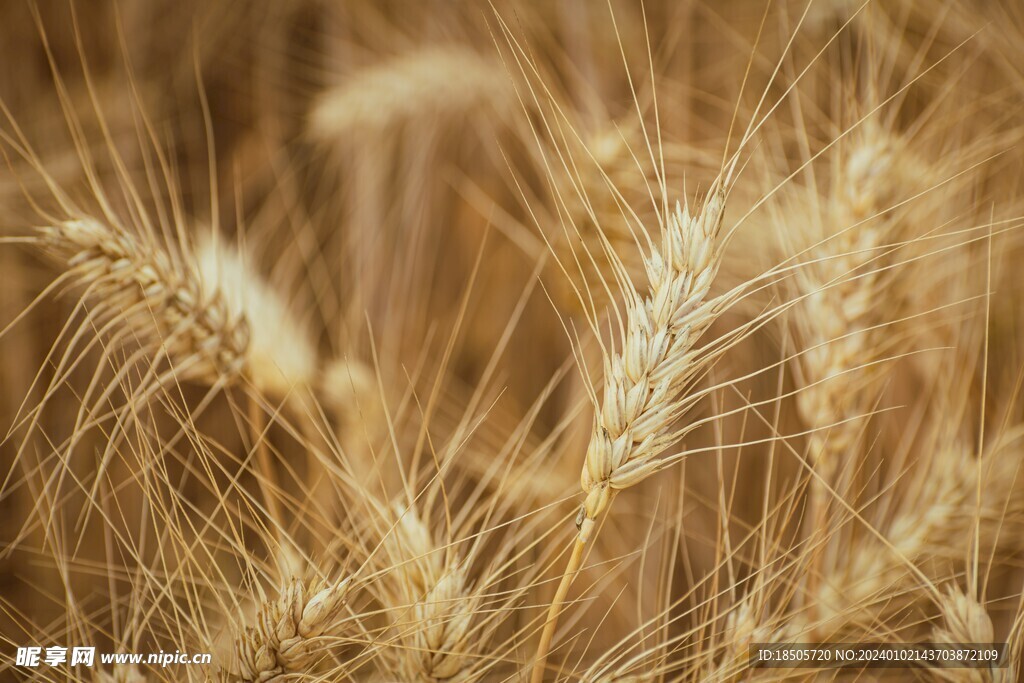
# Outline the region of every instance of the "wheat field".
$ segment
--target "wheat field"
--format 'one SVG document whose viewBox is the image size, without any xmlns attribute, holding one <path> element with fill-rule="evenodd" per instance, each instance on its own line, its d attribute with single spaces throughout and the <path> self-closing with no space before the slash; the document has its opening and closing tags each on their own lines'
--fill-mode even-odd
<svg viewBox="0 0 1024 683">
<path fill-rule="evenodd" d="M 758 681 L 1024 681 L 1024 203 L 1024 6 L 1015 0 L 68 0 L 11 0 L 0 8 L 0 681 L 680 683 Z M 754 650 L 786 644 L 999 649 L 999 659 L 902 667 L 757 665 Z"/>
</svg>

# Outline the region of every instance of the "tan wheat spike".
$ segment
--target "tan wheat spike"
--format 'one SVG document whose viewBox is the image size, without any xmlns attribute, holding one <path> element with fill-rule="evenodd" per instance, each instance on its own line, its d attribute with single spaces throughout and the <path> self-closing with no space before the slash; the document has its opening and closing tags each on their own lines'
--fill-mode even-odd
<svg viewBox="0 0 1024 683">
<path fill-rule="evenodd" d="M 196 256 L 199 278 L 210 290 L 219 292 L 229 311 L 234 316 L 247 321 L 250 332 L 250 342 L 246 359 L 246 369 L 252 382 L 264 393 L 281 398 L 289 395 L 297 389 L 312 388 L 317 368 L 317 354 L 309 333 L 303 324 L 295 318 L 289 305 L 256 271 L 250 258 L 216 237 L 207 237 L 200 242 Z"/>
<path fill-rule="evenodd" d="M 711 194 L 702 209 L 692 216 L 688 206 L 677 205 L 667 222 L 661 249 L 653 249 L 644 263 L 650 288 L 646 297 L 634 289 L 626 294 L 626 318 L 621 350 L 606 359 L 604 396 L 595 416 L 595 422 L 581 475 L 581 485 L 586 498 L 581 511 L 579 539 L 586 543 L 600 514 L 606 509 L 616 491 L 634 486 L 662 466 L 657 457 L 677 439 L 669 430 L 685 405 L 678 393 L 702 367 L 694 357 L 693 346 L 718 315 L 720 301 L 705 301 L 721 261 L 721 251 L 716 242 L 722 223 L 725 195 L 721 188 Z"/>
<path fill-rule="evenodd" d="M 616 492 L 635 485 L 667 464 L 659 456 L 681 438 L 670 428 L 690 406 L 684 391 L 706 366 L 709 359 L 693 346 L 722 311 L 731 295 L 706 300 L 721 263 L 722 245 L 717 243 L 722 224 L 726 192 L 718 180 L 700 210 L 691 215 L 689 206 L 677 204 L 662 226 L 660 247 L 652 244 L 644 263 L 649 289 L 645 296 L 625 277 L 618 278 L 624 294 L 626 314 L 622 329 L 620 351 L 606 354 L 604 366 L 604 397 L 595 408 L 594 425 L 581 474 L 581 485 L 585 498 L 577 517 L 578 534 L 566 570 L 550 606 L 531 680 L 540 683 L 559 614 L 598 518 L 608 508 Z"/>
<path fill-rule="evenodd" d="M 957 586 L 950 586 L 938 605 L 941 613 L 941 624 L 934 627 L 931 640 L 939 644 L 991 644 L 996 642 L 995 633 L 992 621 L 985 607 Z M 1010 668 L 988 668 L 936 669 L 935 674 L 938 679 L 952 683 L 1010 683 L 1012 676 Z"/>
<path fill-rule="evenodd" d="M 979 462 L 970 456 L 971 448 L 951 444 L 937 454 L 930 467 L 920 475 L 920 490 L 904 501 L 885 529 L 886 545 L 874 539 L 858 543 L 852 557 L 835 572 L 825 576 L 813 599 L 819 610 L 818 630 L 828 635 L 851 627 L 875 622 L 877 610 L 896 611 L 909 600 L 925 597 L 914 591 L 914 578 L 907 570 L 905 561 L 927 568 L 931 562 L 941 562 L 939 569 L 960 564 L 965 561 L 963 543 L 950 543 L 951 539 L 971 539 L 977 525 L 981 554 L 986 557 L 1000 547 L 1015 544 L 1024 517 L 1024 505 L 1013 491 L 1022 461 L 1019 455 L 1019 444 L 1009 437 L 995 446 Z M 980 478 L 985 494 L 979 502 L 975 497 Z"/>
<path fill-rule="evenodd" d="M 110 671 L 101 669 L 97 669 L 93 677 L 94 683 L 146 683 L 147 679 L 145 675 L 134 665 L 122 665 L 113 667 Z"/>
<path fill-rule="evenodd" d="M 834 188 L 824 204 L 825 218 L 834 233 L 811 250 L 812 263 L 798 271 L 796 281 L 807 296 L 806 307 L 797 307 L 799 336 L 806 351 L 800 357 L 800 373 L 805 387 L 797 394 L 797 407 L 805 423 L 811 427 L 836 426 L 815 432 L 809 437 L 809 452 L 817 473 L 827 482 L 834 484 L 845 459 L 851 458 L 863 424 L 855 418 L 869 412 L 875 402 L 885 367 L 875 362 L 892 353 L 891 341 L 899 336 L 883 324 L 899 315 L 901 291 L 894 278 L 907 278 L 907 268 L 884 269 L 886 252 L 907 235 L 906 216 L 891 208 L 893 203 L 912 194 L 907 188 L 921 185 L 924 170 L 899 140 L 876 125 L 862 124 Z M 827 494 L 818 483 L 812 483 L 813 508 L 819 510 Z M 835 378 L 856 373 L 851 381 L 843 382 Z M 878 305 L 881 295 L 887 300 L 884 308 Z"/>
<path fill-rule="evenodd" d="M 388 577 L 395 586 L 394 594 L 388 601 L 400 644 L 395 666 L 404 681 L 453 681 L 464 680 L 473 661 L 470 657 L 475 651 L 480 634 L 471 627 L 482 600 L 467 578 L 465 564 L 437 545 L 430 530 L 412 508 L 404 510 L 396 505 L 394 510 L 399 520 L 393 532 L 385 540 L 390 558 L 397 564 Z"/>
<path fill-rule="evenodd" d="M 129 330 L 134 339 L 153 349 L 153 356 L 165 355 L 173 365 L 177 376 L 213 384 L 236 377 L 243 369 L 250 344 L 249 326 L 244 317 L 231 309 L 220 292 L 207 286 L 196 272 L 182 265 L 160 246 L 93 219 L 84 218 L 39 229 L 43 248 L 66 267 L 65 277 L 83 289 L 93 317 L 104 322 L 115 321 Z"/>
<path fill-rule="evenodd" d="M 781 543 L 776 531 L 766 528 L 759 542 L 765 549 L 757 565 L 757 572 L 741 587 L 733 580 L 728 585 L 727 592 L 735 592 L 742 587 L 745 591 L 725 613 L 710 615 L 708 623 L 713 626 L 724 621 L 721 632 L 711 635 L 694 656 L 698 665 L 691 667 L 685 680 L 721 683 L 737 683 L 744 681 L 802 680 L 808 677 L 798 669 L 757 669 L 750 667 L 750 646 L 757 643 L 805 642 L 807 637 L 799 617 L 789 611 L 796 585 L 792 577 L 803 573 L 811 555 L 805 550 L 790 548 L 788 543 Z M 768 517 L 775 524 L 780 524 L 781 517 L 795 520 L 798 513 L 788 505 L 780 508 L 780 518 Z"/>
<path fill-rule="evenodd" d="M 508 75 L 499 64 L 468 48 L 448 45 L 424 48 L 408 52 L 359 71 L 345 83 L 321 95 L 310 114 L 309 129 L 314 136 L 326 140 L 346 139 L 350 135 L 386 131 L 411 120 L 457 115 L 485 106 L 489 115 L 497 116 L 514 104 L 514 92 Z"/>
<path fill-rule="evenodd" d="M 82 288 L 94 318 L 126 327 L 134 340 L 152 348 L 152 357 L 165 356 L 173 366 L 175 378 L 213 385 L 227 383 L 244 372 L 261 391 L 282 398 L 295 388 L 312 385 L 317 361 L 312 341 L 278 294 L 271 289 L 236 250 L 209 238 L 201 242 L 194 264 L 172 256 L 168 249 L 126 231 L 91 219 L 78 219 L 39 229 L 43 248 L 67 268 L 65 277 Z"/>
<path fill-rule="evenodd" d="M 342 614 L 351 586 L 351 578 L 335 582 L 291 580 L 283 588 L 278 598 L 261 606 L 254 625 L 247 628 L 235 642 L 236 670 L 225 673 L 224 679 L 246 683 L 276 683 L 295 678 L 289 674 L 309 672 L 330 646 L 328 639 L 341 637 L 350 626 Z"/>
<path fill-rule="evenodd" d="M 748 665 L 749 657 L 749 648 L 752 644 L 794 641 L 799 642 L 799 638 L 790 636 L 786 625 L 774 616 L 766 618 L 765 611 L 767 607 L 758 605 L 759 600 L 746 597 L 728 615 L 722 639 L 724 646 L 724 653 L 720 660 L 709 669 L 700 673 L 702 680 L 713 681 L 717 683 L 736 683 L 753 677 Z M 771 680 L 767 675 L 763 677 L 759 675 L 756 680 Z M 777 674 L 777 671 L 766 671 L 765 674 Z"/>
</svg>

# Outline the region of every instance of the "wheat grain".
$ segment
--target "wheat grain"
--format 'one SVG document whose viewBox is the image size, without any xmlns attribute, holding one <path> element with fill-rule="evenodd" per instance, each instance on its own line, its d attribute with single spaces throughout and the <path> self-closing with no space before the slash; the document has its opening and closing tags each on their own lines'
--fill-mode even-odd
<svg viewBox="0 0 1024 683">
<path fill-rule="evenodd" d="M 650 290 L 644 298 L 634 289 L 626 295 L 626 318 L 621 353 L 606 358 L 604 398 L 598 409 L 581 476 L 581 484 L 585 497 L 580 520 L 580 540 L 586 544 L 598 516 L 606 509 L 615 491 L 635 485 L 662 466 L 657 457 L 678 438 L 668 430 L 686 405 L 678 394 L 703 366 L 696 362 L 693 346 L 717 315 L 719 301 L 705 301 L 721 261 L 721 251 L 716 242 L 722 223 L 725 195 L 721 189 L 711 194 L 702 210 L 691 216 L 688 206 L 678 206 L 665 225 L 662 249 L 653 249 L 645 264 Z"/>
<path fill-rule="evenodd" d="M 129 331 L 132 339 L 150 349 L 153 359 L 166 355 L 179 379 L 197 381 L 213 385 L 231 380 L 244 372 L 260 390 L 282 398 L 297 386 L 311 385 L 316 372 L 316 354 L 307 332 L 292 316 L 286 303 L 253 271 L 250 263 L 234 250 L 209 238 L 201 243 L 194 266 L 150 240 L 92 219 L 79 219 L 39 229 L 43 248 L 67 268 L 65 276 L 83 289 L 97 323 L 115 322 Z"/>
<path fill-rule="evenodd" d="M 771 624 L 765 617 L 766 606 L 759 605 L 759 596 L 747 596 L 728 614 L 722 639 L 723 653 L 719 661 L 712 666 L 709 671 L 701 672 L 702 679 L 719 683 L 734 683 L 749 677 L 748 665 L 750 644 L 758 643 L 784 642 L 788 639 L 779 626 Z"/>
</svg>

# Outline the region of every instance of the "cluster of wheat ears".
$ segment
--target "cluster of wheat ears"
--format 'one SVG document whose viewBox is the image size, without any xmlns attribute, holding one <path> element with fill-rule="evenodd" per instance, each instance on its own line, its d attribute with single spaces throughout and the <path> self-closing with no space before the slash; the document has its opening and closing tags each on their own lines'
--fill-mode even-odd
<svg viewBox="0 0 1024 683">
<path fill-rule="evenodd" d="M 1024 644 L 1024 275 L 1024 6 L 1014 0 L 492 0 L 110 1 L 0 5 L 0 666 L 2 680 L 461 683 L 472 681 L 701 682 L 792 680 L 1018 681 Z M 750 645 L 789 643 L 1007 643 L 1003 662 L 976 668 L 754 668 Z M 16 649 L 91 646 L 101 653 L 210 653 L 210 664 L 17 664 Z"/>
</svg>

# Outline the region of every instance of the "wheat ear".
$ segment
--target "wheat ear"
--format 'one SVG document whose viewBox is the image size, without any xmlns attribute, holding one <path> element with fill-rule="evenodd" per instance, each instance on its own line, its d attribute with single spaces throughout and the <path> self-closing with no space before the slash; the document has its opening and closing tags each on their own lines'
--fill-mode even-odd
<svg viewBox="0 0 1024 683">
<path fill-rule="evenodd" d="M 380 133 L 414 120 L 420 120 L 430 116 L 445 117 L 485 109 L 490 116 L 499 116 L 515 102 L 515 95 L 509 77 L 500 64 L 468 48 L 449 46 L 436 46 L 410 51 L 356 72 L 348 81 L 327 91 L 318 98 L 310 115 L 309 130 L 313 137 L 325 140 L 349 140 L 353 134 Z"/>
<path fill-rule="evenodd" d="M 438 546 L 430 530 L 411 507 L 405 511 L 396 505 L 395 512 L 400 520 L 385 542 L 391 557 L 399 562 L 389 577 L 395 588 L 391 600 L 395 605 L 391 610 L 396 626 L 402 630 L 398 638 L 403 641 L 402 654 L 396 665 L 404 680 L 429 681 L 460 680 L 470 664 L 472 627 L 481 599 L 474 591 L 466 572 L 466 565 Z"/>
<path fill-rule="evenodd" d="M 992 621 L 985 607 L 972 597 L 956 586 L 950 586 L 938 605 L 942 616 L 942 625 L 937 625 L 932 632 L 932 640 L 939 644 L 959 644 L 968 643 L 983 644 L 995 642 L 995 633 Z M 1011 676 L 1009 668 L 949 669 L 935 669 L 936 676 L 942 680 L 952 683 L 1009 683 Z"/>
<path fill-rule="evenodd" d="M 803 387 L 797 395 L 797 409 L 805 424 L 816 429 L 809 437 L 809 452 L 818 476 L 810 484 L 809 520 L 821 528 L 829 494 L 822 481 L 836 486 L 844 461 L 854 456 L 863 424 L 857 418 L 869 412 L 877 400 L 885 374 L 881 360 L 894 351 L 891 340 L 900 338 L 885 324 L 901 306 L 900 285 L 908 277 L 907 268 L 887 268 L 886 249 L 906 231 L 906 217 L 890 207 L 897 196 L 893 188 L 910 184 L 913 173 L 919 170 L 897 138 L 866 122 L 858 132 L 858 142 L 842 168 L 842 174 L 826 200 L 826 221 L 840 230 L 810 250 L 814 260 L 796 273 L 796 281 L 807 298 L 807 307 L 796 307 L 798 332 L 806 350 L 799 358 Z M 837 379 L 855 373 L 855 386 Z M 878 305 L 884 293 L 885 307 Z"/>
<path fill-rule="evenodd" d="M 83 218 L 39 229 L 43 249 L 67 268 L 64 276 L 84 289 L 93 317 L 101 323 L 115 321 L 130 333 L 131 338 L 154 351 L 153 356 L 165 355 L 173 364 L 177 376 L 213 384 L 237 377 L 243 369 L 250 342 L 249 323 L 230 308 L 220 292 L 205 285 L 198 273 L 182 265 L 159 245 L 93 219 Z"/>
<path fill-rule="evenodd" d="M 229 680 L 245 683 L 275 683 L 289 679 L 291 674 L 309 671 L 325 648 L 323 638 L 338 638 L 346 629 L 347 625 L 341 615 L 351 588 L 351 578 L 331 583 L 302 581 L 294 578 L 286 584 L 277 600 L 263 604 L 258 613 L 255 625 L 248 628 L 236 642 L 237 671 L 224 676 Z"/>
<path fill-rule="evenodd" d="M 596 411 L 594 425 L 580 480 L 585 499 L 576 521 L 579 529 L 570 559 L 548 613 L 532 675 L 532 683 L 540 683 L 557 622 L 557 618 L 582 559 L 585 546 L 593 534 L 597 519 L 609 506 L 616 492 L 633 486 L 665 465 L 658 457 L 680 437 L 669 428 L 689 406 L 683 390 L 703 367 L 693 346 L 721 311 L 719 300 L 705 301 L 720 265 L 722 252 L 717 242 L 722 224 L 725 199 L 724 186 L 717 184 L 701 209 L 692 216 L 688 206 L 678 204 L 662 229 L 660 248 L 653 245 L 644 263 L 650 290 L 643 296 L 626 278 L 619 278 L 625 294 L 626 318 L 621 340 L 621 353 L 611 352 L 605 359 L 604 398 Z"/>
<path fill-rule="evenodd" d="M 294 396 L 295 392 L 310 389 L 316 377 L 317 357 L 315 346 L 307 329 L 292 313 L 290 304 L 255 270 L 252 258 L 218 237 L 206 236 L 200 242 L 195 256 L 199 278 L 208 289 L 219 292 L 229 311 L 236 317 L 247 321 L 251 339 L 246 356 L 246 373 L 261 393 L 281 399 Z"/>
<path fill-rule="evenodd" d="M 146 683 L 147 679 L 145 675 L 134 665 L 123 665 L 114 667 L 109 671 L 101 669 L 97 669 L 93 677 L 94 683 Z"/>
<path fill-rule="evenodd" d="M 939 451 L 933 463 L 920 474 L 920 490 L 902 506 L 891 519 L 886 529 L 887 546 L 874 539 L 851 551 L 853 558 L 841 571 L 828 576 L 816 593 L 814 602 L 821 608 L 819 628 L 829 634 L 857 621 L 876 622 L 878 617 L 864 612 L 875 605 L 884 604 L 890 610 L 907 601 L 902 593 L 914 587 L 906 583 L 911 577 L 906 568 L 907 560 L 921 567 L 931 561 L 954 563 L 963 560 L 963 548 L 959 545 L 951 546 L 950 539 L 969 539 L 977 528 L 982 555 L 988 555 L 1000 546 L 1015 540 L 1024 511 L 1024 504 L 1012 493 L 1020 462 L 1014 451 L 1020 447 L 1009 440 L 995 446 L 978 461 L 970 456 L 971 449 L 954 443 Z M 985 494 L 978 505 L 975 492 L 980 478 Z"/>
<path fill-rule="evenodd" d="M 209 239 L 201 246 L 196 264 L 186 260 L 185 254 L 174 255 L 154 238 L 141 235 L 86 217 L 38 229 L 42 248 L 66 268 L 64 278 L 83 288 L 94 321 L 100 329 L 110 324 L 124 331 L 119 335 L 139 343 L 155 363 L 165 358 L 171 366 L 169 373 L 158 375 L 157 382 L 182 379 L 219 387 L 245 376 L 260 390 L 283 397 L 296 385 L 306 386 L 314 375 L 315 351 L 276 294 L 252 271 L 237 253 Z M 256 446 L 257 464 L 263 475 L 259 482 L 269 514 L 280 525 L 284 519 L 275 495 L 276 477 L 263 434 L 266 416 L 255 395 L 249 395 L 249 418 Z"/>
</svg>

